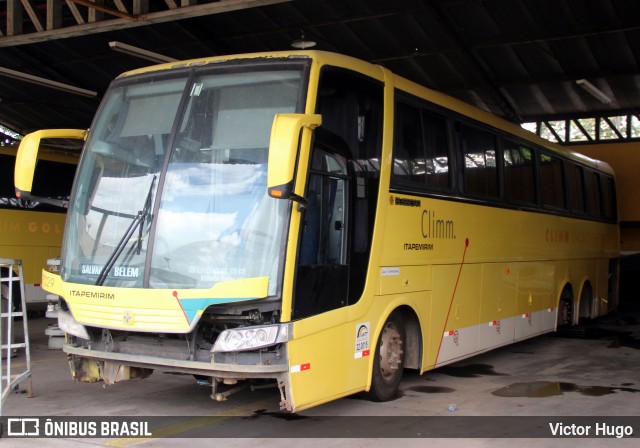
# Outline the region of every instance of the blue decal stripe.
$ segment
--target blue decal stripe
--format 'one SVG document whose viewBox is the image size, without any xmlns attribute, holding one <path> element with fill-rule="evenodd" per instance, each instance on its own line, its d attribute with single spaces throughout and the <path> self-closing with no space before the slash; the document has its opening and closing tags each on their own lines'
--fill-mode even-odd
<svg viewBox="0 0 640 448">
<path fill-rule="evenodd" d="M 256 298 L 189 298 L 185 299 L 178 299 L 190 325 L 192 323 L 198 311 L 206 309 L 208 306 L 218 304 L 253 300 Z"/>
</svg>

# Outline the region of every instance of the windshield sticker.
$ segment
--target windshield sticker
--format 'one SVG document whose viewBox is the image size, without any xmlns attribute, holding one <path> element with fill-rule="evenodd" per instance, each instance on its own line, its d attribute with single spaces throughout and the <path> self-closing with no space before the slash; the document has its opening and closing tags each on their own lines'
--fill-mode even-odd
<svg viewBox="0 0 640 448">
<path fill-rule="evenodd" d="M 370 354 L 370 346 L 369 342 L 370 328 L 370 323 L 368 322 L 356 324 L 355 345 L 355 351 L 354 358 L 356 359 L 369 356 Z"/>
<path fill-rule="evenodd" d="M 114 277 L 123 278 L 138 278 L 140 275 L 140 267 L 120 266 L 116 266 L 110 271 L 110 276 Z M 100 275 L 103 268 L 103 265 L 89 264 L 83 264 L 81 267 L 81 273 L 89 275 Z"/>
<path fill-rule="evenodd" d="M 198 277 L 202 281 L 207 281 L 216 282 L 234 280 L 247 277 L 248 276 L 246 268 L 233 268 L 215 267 L 192 265 L 188 267 L 188 273 L 193 277 Z"/>
</svg>

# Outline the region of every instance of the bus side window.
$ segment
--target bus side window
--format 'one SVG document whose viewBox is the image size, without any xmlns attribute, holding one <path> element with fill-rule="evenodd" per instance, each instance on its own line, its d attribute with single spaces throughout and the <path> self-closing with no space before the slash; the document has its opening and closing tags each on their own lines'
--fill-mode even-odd
<svg viewBox="0 0 640 448">
<path fill-rule="evenodd" d="M 542 151 L 539 156 L 539 172 L 543 206 L 549 208 L 566 209 L 565 196 L 564 169 L 562 159 L 552 156 Z"/>
<path fill-rule="evenodd" d="M 343 236 L 345 180 L 319 175 L 312 175 L 309 180 L 310 184 L 306 196 L 308 203 L 306 208 L 301 246 L 300 265 L 339 265 L 344 264 Z"/>
<path fill-rule="evenodd" d="M 308 201 L 304 216 L 301 245 L 299 260 L 299 265 L 314 265 L 318 264 L 318 255 L 320 240 L 320 205 L 321 199 L 318 197 L 320 193 L 320 176 L 313 175 L 309 178 L 307 193 L 304 198 Z"/>
<path fill-rule="evenodd" d="M 570 197 L 570 207 L 571 211 L 580 214 L 586 213 L 585 196 L 585 183 L 583 173 L 583 168 L 573 163 L 568 163 L 568 180 Z"/>
<path fill-rule="evenodd" d="M 409 103 L 409 100 L 399 99 L 396 104 L 396 112 L 395 138 L 393 152 L 394 166 L 392 176 L 393 183 L 397 185 L 399 189 L 406 188 L 413 190 L 449 190 L 451 187 L 449 147 L 447 133 L 447 123 L 444 117 L 434 112 Z"/>
<path fill-rule="evenodd" d="M 468 194 L 486 197 L 497 198 L 499 194 L 498 175 L 496 160 L 496 140 L 494 135 L 488 132 L 468 126 L 463 125 L 461 135 L 461 143 L 464 161 L 463 166 L 464 190 Z"/>
<path fill-rule="evenodd" d="M 502 160 L 504 172 L 505 193 L 508 200 L 514 202 L 532 204 L 536 204 L 536 181 L 533 150 L 512 140 L 504 138 L 503 141 L 503 149 Z"/>
<path fill-rule="evenodd" d="M 604 218 L 610 220 L 614 220 L 616 216 L 615 183 L 613 178 L 601 174 L 601 185 L 602 209 Z"/>
<path fill-rule="evenodd" d="M 15 156 L 0 154 L 0 207 L 19 207 L 20 201 L 15 196 L 15 192 L 13 170 L 15 163 Z"/>
<path fill-rule="evenodd" d="M 591 216 L 598 218 L 602 217 L 603 213 L 602 211 L 601 196 L 600 178 L 599 174 L 591 171 L 586 171 L 586 179 L 588 211 Z"/>
<path fill-rule="evenodd" d="M 424 157 L 423 140 L 420 118 L 420 112 L 418 108 L 399 102 L 396 106 L 396 125 L 394 151 L 393 179 L 400 184 L 407 184 L 416 183 L 420 187 L 426 183 L 426 172 L 424 164 Z"/>
<path fill-rule="evenodd" d="M 348 269 L 346 251 L 345 219 L 347 215 L 348 195 L 347 161 L 346 157 L 326 151 L 319 141 L 324 132 L 319 129 L 316 133 L 316 144 L 312 152 L 311 170 L 305 195 L 307 206 L 304 212 L 296 281 L 296 289 L 294 304 L 294 316 L 299 318 L 321 313 L 347 304 L 348 282 Z"/>
</svg>

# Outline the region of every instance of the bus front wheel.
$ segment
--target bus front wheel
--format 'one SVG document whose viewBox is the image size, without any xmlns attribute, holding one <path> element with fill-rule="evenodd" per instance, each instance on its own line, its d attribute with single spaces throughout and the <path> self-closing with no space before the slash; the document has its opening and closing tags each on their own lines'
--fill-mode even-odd
<svg viewBox="0 0 640 448">
<path fill-rule="evenodd" d="M 386 321 L 380 334 L 375 353 L 372 376 L 372 382 L 369 394 L 369 399 L 379 402 L 386 401 L 396 397 L 399 385 L 402 377 L 404 365 L 404 352 L 403 348 L 405 340 L 405 332 L 402 315 L 399 311 L 394 311 Z"/>
</svg>

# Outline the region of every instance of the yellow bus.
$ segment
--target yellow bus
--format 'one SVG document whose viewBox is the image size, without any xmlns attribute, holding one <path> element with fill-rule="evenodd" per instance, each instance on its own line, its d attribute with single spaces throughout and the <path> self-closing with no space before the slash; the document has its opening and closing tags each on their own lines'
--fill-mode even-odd
<svg viewBox="0 0 640 448">
<path fill-rule="evenodd" d="M 42 270 L 46 265 L 48 259 L 59 256 L 63 233 L 66 209 L 64 205 L 68 201 L 78 158 L 63 149 L 50 146 L 43 147 L 39 153 L 33 193 L 44 197 L 39 200 L 25 200 L 16 198 L 14 184 L 14 168 L 18 146 L 0 146 L 0 258 L 22 259 L 26 301 L 30 312 L 41 312 L 46 306 L 46 293 L 41 287 Z M 8 285 L 2 285 L 2 298 L 8 300 Z M 17 300 L 17 289 L 15 287 L 13 301 Z"/>
<path fill-rule="evenodd" d="M 396 396 L 404 369 L 426 370 L 606 313 L 616 305 L 618 241 L 614 176 L 608 165 L 560 148 L 490 114 L 394 75 L 387 69 L 346 56 L 315 51 L 235 55 L 167 64 L 123 74 L 112 83 L 92 124 L 72 191 L 59 269 L 43 271 L 44 288 L 62 297 L 59 325 L 67 334 L 66 351 L 75 380 L 112 382 L 149 375 L 155 368 L 210 378 L 213 398 L 224 399 L 242 381 L 273 381 L 280 390 L 280 409 L 295 412 L 364 390 L 376 402 Z M 17 178 L 16 190 L 28 195 L 30 183 Z M 30 174 L 29 162 L 19 162 L 15 173 Z"/>
</svg>

